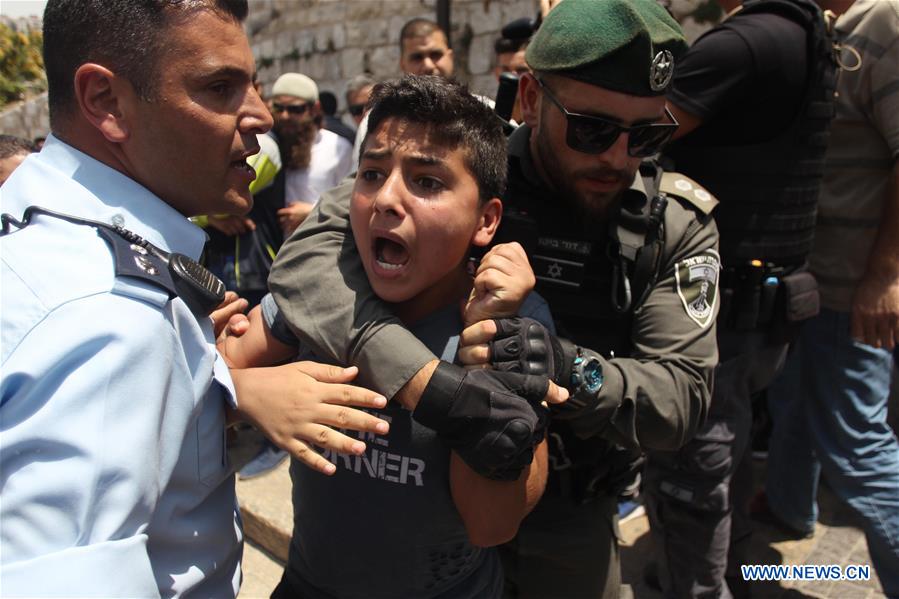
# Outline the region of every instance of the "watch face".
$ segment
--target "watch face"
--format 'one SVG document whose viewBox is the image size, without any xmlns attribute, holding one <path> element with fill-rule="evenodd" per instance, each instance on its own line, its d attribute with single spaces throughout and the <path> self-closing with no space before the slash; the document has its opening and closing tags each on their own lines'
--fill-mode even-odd
<svg viewBox="0 0 899 599">
<path fill-rule="evenodd" d="M 582 378 L 585 389 L 591 393 L 595 393 L 601 389 L 604 379 L 601 363 L 595 358 L 591 358 L 584 363 L 582 369 Z"/>
</svg>

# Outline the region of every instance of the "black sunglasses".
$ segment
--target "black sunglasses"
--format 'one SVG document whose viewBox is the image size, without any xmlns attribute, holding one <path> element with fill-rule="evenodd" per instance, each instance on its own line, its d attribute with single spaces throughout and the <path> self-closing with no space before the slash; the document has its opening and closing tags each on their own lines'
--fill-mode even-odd
<svg viewBox="0 0 899 599">
<path fill-rule="evenodd" d="M 305 113 L 308 109 L 309 105 L 305 103 L 298 105 L 285 105 L 278 103 L 272 102 L 272 108 L 275 114 L 285 111 L 292 115 L 301 115 Z"/>
<path fill-rule="evenodd" d="M 365 104 L 353 104 L 348 106 L 349 113 L 353 116 L 359 116 L 363 114 L 365 108 Z"/>
<path fill-rule="evenodd" d="M 589 154 L 599 154 L 609 149 L 623 132 L 628 134 L 628 154 L 633 157 L 647 157 L 658 153 L 664 144 L 668 142 L 678 127 L 678 123 L 666 106 L 665 113 L 671 123 L 654 123 L 638 125 L 631 127 L 624 127 L 612 121 L 599 117 L 569 112 L 559 101 L 541 79 L 536 80 L 552 103 L 566 116 L 567 122 L 566 143 L 573 150 Z"/>
</svg>

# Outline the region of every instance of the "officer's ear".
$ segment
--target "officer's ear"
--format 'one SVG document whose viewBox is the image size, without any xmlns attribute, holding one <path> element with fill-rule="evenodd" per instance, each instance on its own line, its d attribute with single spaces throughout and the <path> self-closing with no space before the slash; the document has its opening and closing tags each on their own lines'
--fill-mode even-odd
<svg viewBox="0 0 899 599">
<path fill-rule="evenodd" d="M 540 86 L 534 75 L 530 73 L 523 73 L 519 79 L 519 87 L 518 96 L 520 104 L 522 119 L 530 128 L 536 128 L 539 118 L 539 101 L 541 94 Z"/>
<path fill-rule="evenodd" d="M 501 221 L 502 211 L 502 201 L 498 198 L 492 198 L 483 204 L 480 210 L 480 215 L 477 228 L 474 233 L 471 243 L 475 246 L 482 247 L 489 245 L 493 238 Z"/>
<path fill-rule="evenodd" d="M 74 77 L 75 92 L 79 110 L 84 119 L 99 131 L 109 142 L 120 143 L 129 137 L 129 126 L 125 118 L 127 102 L 137 96 L 130 82 L 101 65 L 93 63 L 85 63 L 78 68 Z"/>
</svg>

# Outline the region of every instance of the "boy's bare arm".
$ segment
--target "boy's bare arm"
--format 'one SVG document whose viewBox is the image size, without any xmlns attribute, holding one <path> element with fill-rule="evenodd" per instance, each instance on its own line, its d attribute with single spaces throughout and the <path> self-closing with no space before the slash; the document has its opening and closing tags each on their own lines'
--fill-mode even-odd
<svg viewBox="0 0 899 599">
<path fill-rule="evenodd" d="M 297 347 L 288 345 L 281 342 L 273 336 L 262 315 L 261 306 L 256 306 L 248 314 L 245 321 L 239 317 L 233 320 L 217 338 L 217 348 L 230 368 L 248 368 L 268 366 L 284 363 L 297 355 Z"/>
<path fill-rule="evenodd" d="M 297 347 L 280 342 L 274 337 L 261 312 L 261 306 L 257 306 L 245 317 L 232 320 L 235 332 L 226 327 L 217 340 L 217 347 L 231 369 L 238 401 L 237 408 L 228 412 L 229 421 L 247 421 L 264 433 L 273 443 L 313 469 L 329 475 L 335 473 L 335 466 L 314 450 L 313 445 L 341 453 L 360 454 L 366 449 L 364 443 L 341 432 L 337 428 L 382 434 L 388 431 L 387 423 L 357 408 L 383 408 L 387 399 L 372 391 L 350 385 L 357 372 L 357 368 L 342 368 L 308 361 L 267 368 L 260 368 L 289 360 L 297 355 Z"/>
<path fill-rule="evenodd" d="M 510 540 L 516 535 L 521 522 L 534 507 L 544 493 L 548 472 L 547 443 L 544 439 L 535 449 L 532 462 L 516 481 L 499 481 L 487 479 L 473 471 L 455 452 L 451 452 L 450 473 L 450 488 L 455 505 L 461 516 L 472 544 L 483 547 L 495 546 Z"/>
</svg>

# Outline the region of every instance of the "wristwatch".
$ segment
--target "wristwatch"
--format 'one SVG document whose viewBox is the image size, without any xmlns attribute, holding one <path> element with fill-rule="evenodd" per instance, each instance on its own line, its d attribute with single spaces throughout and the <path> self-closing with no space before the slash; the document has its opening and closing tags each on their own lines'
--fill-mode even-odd
<svg viewBox="0 0 899 599">
<path fill-rule="evenodd" d="M 598 358 L 594 356 L 588 356 L 586 357 L 581 355 L 575 358 L 572 367 L 570 388 L 573 395 L 578 394 L 583 391 L 590 395 L 596 394 L 601 388 L 604 381 L 602 366 Z"/>
</svg>

